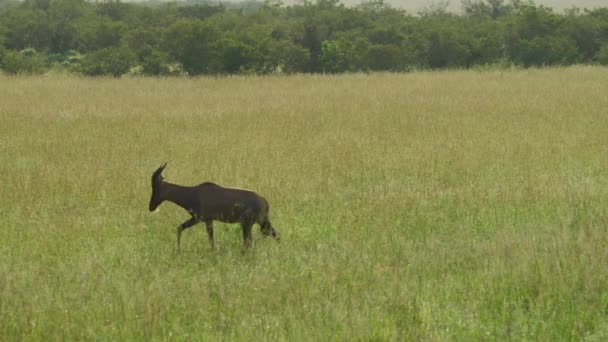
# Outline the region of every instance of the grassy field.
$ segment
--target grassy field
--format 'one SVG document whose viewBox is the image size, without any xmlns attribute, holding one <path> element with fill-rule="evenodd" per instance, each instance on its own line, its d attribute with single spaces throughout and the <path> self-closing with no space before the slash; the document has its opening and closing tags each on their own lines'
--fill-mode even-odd
<svg viewBox="0 0 608 342">
<path fill-rule="evenodd" d="M 463 71 L 373 75 L 152 79 L 89 79 L 59 76 L 0 78 L 0 220 L 0 340 L 257 340 L 544 340 L 606 340 L 608 330 L 608 68 L 576 67 L 565 69 L 498 71 Z M 234 225 L 216 224 L 216 252 L 209 249 L 203 224 L 183 232 L 181 254 L 176 253 L 175 227 L 189 216 L 174 204 L 162 204 L 160 213 L 148 213 L 151 172 L 167 160 L 166 180 L 190 186 L 205 181 L 258 190 L 271 202 L 271 218 L 283 241 L 265 240 L 255 227 L 254 249 L 243 253 L 240 228 Z"/>
</svg>

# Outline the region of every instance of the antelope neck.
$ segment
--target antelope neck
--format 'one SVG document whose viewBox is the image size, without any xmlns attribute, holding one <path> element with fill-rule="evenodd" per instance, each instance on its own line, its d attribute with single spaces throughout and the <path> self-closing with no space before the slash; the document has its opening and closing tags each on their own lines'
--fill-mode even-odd
<svg viewBox="0 0 608 342">
<path fill-rule="evenodd" d="M 163 188 L 161 193 L 163 199 L 172 202 L 188 211 L 192 209 L 192 205 L 188 199 L 190 198 L 189 194 L 192 190 L 192 188 L 178 185 L 166 182 L 163 182 Z"/>
</svg>

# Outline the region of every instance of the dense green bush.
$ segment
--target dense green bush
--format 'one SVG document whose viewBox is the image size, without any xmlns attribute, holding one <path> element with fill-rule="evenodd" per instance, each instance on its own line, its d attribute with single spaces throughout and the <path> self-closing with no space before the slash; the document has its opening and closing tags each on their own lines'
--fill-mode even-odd
<svg viewBox="0 0 608 342">
<path fill-rule="evenodd" d="M 603 65 L 608 65 L 608 44 L 604 45 L 603 45 L 596 55 L 596 58 L 599 63 Z"/>
<path fill-rule="evenodd" d="M 46 64 L 49 68 L 54 69 L 65 69 L 69 71 L 75 71 L 79 68 L 83 55 L 75 50 L 70 50 L 65 53 L 51 53 L 47 54 L 46 59 Z"/>
<path fill-rule="evenodd" d="M 379 71 L 385 71 L 389 70 L 396 71 L 403 69 L 401 53 L 400 49 L 394 45 L 375 44 L 370 46 L 367 52 L 366 58 L 368 67 L 372 70 Z"/>
<path fill-rule="evenodd" d="M 289 73 L 293 73 L 302 72 L 310 62 L 310 56 L 308 50 L 296 44 L 291 43 L 287 42 L 283 42 L 277 52 L 279 56 L 280 63 L 278 69 L 283 72 Z"/>
<path fill-rule="evenodd" d="M 136 57 L 133 52 L 126 48 L 107 48 L 98 50 L 87 55 L 81 60 L 79 71 L 86 75 L 94 76 L 105 75 L 110 75 L 116 77 L 120 76 L 128 72 L 130 68 L 136 64 Z"/>
<path fill-rule="evenodd" d="M 323 41 L 321 49 L 321 65 L 323 72 L 330 73 L 338 73 L 346 71 L 348 68 L 346 57 L 344 52 L 339 44 L 334 41 Z"/>
<path fill-rule="evenodd" d="M 215 56 L 211 45 L 220 37 L 220 32 L 218 28 L 198 19 L 183 19 L 168 27 L 165 31 L 162 40 L 162 48 L 169 53 L 170 56 L 182 65 L 185 71 L 192 75 L 196 75 L 216 71 L 218 61 L 213 60 Z"/>
<path fill-rule="evenodd" d="M 9 74 L 40 74 L 45 72 L 47 70 L 44 56 L 31 48 L 27 48 L 18 52 L 10 50 L 3 53 L 2 60 L 2 67 L 3 71 Z"/>
<path fill-rule="evenodd" d="M 168 54 L 162 51 L 152 49 L 148 49 L 146 53 L 142 55 L 139 64 L 142 70 L 141 69 L 142 74 L 147 75 L 159 76 L 160 75 L 169 75 L 173 73 L 169 62 L 169 58 Z"/>
<path fill-rule="evenodd" d="M 211 48 L 215 58 L 212 59 L 218 64 L 214 66 L 213 70 L 224 73 L 234 74 L 247 69 L 253 58 L 251 48 L 239 40 L 228 38 L 224 38 L 212 44 Z"/>
<path fill-rule="evenodd" d="M 573 9 L 560 13 L 528 1 L 484 0 L 465 0 L 460 14 L 448 12 L 443 2 L 438 2 L 416 15 L 392 7 L 380 0 L 371 0 L 354 7 L 346 7 L 337 0 L 318 0 L 287 6 L 277 1 L 213 5 L 194 1 L 171 3 L 129 3 L 112 0 L 93 2 L 82 0 L 27 0 L 5 3 L 0 11 L 0 59 L 2 67 L 8 73 L 33 73 L 56 67 L 79 71 L 88 75 L 121 75 L 136 67 L 137 73 L 147 75 L 265 73 L 282 72 L 317 72 L 334 73 L 376 70 L 401 71 L 416 68 L 465 68 L 496 64 L 526 67 L 606 62 L 606 47 L 608 43 L 608 7 L 589 10 Z M 29 48 L 39 51 L 42 59 L 25 56 L 19 52 Z M 82 60 L 66 60 L 69 50 L 82 55 Z"/>
</svg>

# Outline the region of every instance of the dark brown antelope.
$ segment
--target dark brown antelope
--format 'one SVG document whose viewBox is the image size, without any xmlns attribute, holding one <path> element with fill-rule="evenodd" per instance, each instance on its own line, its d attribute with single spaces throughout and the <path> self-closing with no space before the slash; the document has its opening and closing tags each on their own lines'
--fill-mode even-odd
<svg viewBox="0 0 608 342">
<path fill-rule="evenodd" d="M 170 201 L 185 209 L 192 217 L 177 227 L 177 246 L 179 251 L 182 231 L 200 222 L 205 223 L 211 248 L 214 249 L 213 221 L 241 224 L 245 248 L 249 248 L 252 244 L 252 227 L 255 223 L 259 224 L 261 232 L 266 236 L 270 236 L 279 241 L 279 235 L 272 226 L 268 218 L 269 210 L 269 205 L 265 198 L 252 191 L 230 188 L 226 188 L 210 182 L 206 182 L 192 187 L 176 185 L 165 181 L 162 175 L 166 162 L 152 174 L 152 193 L 149 205 L 149 210 L 154 212 L 163 201 Z"/>
</svg>

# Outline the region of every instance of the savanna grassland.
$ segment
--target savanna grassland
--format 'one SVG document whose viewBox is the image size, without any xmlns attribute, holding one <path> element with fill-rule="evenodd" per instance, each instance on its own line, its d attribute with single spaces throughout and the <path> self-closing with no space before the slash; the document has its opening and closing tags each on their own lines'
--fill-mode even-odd
<svg viewBox="0 0 608 342">
<path fill-rule="evenodd" d="M 63 76 L 0 77 L 0 340 L 184 340 L 354 340 L 606 340 L 608 330 L 608 68 L 574 67 L 567 69 L 463 71 L 331 76 L 94 79 Z M 271 202 L 271 220 L 283 238 L 280 243 L 264 238 L 255 227 L 253 249 L 244 253 L 239 226 L 216 223 L 216 251 L 210 250 L 203 224 L 183 232 L 181 254 L 176 253 L 175 227 L 189 216 L 174 204 L 164 203 L 159 213 L 148 212 L 151 172 L 167 160 L 166 180 L 190 186 L 205 181 L 258 190 Z"/>
</svg>

